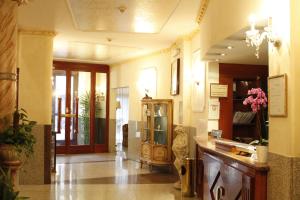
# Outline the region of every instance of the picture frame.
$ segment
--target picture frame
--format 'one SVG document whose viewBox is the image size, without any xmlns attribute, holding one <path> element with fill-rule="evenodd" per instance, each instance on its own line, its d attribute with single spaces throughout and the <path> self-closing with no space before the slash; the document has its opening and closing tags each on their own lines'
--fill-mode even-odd
<svg viewBox="0 0 300 200">
<path fill-rule="evenodd" d="M 269 116 L 274 117 L 286 117 L 287 115 L 287 76 L 286 74 L 283 74 L 279 75 L 268 77 L 268 110 Z"/>
<path fill-rule="evenodd" d="M 228 85 L 219 84 L 217 83 L 211 83 L 210 86 L 210 97 L 228 97 Z"/>
<path fill-rule="evenodd" d="M 180 72 L 180 59 L 178 58 L 172 62 L 171 67 L 171 86 L 170 91 L 171 95 L 176 96 L 174 95 L 179 95 L 179 88 Z"/>
</svg>

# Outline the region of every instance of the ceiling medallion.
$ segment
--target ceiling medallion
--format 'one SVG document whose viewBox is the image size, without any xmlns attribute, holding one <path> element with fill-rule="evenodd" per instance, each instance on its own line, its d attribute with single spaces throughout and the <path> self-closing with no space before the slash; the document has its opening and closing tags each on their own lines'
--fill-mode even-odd
<svg viewBox="0 0 300 200">
<path fill-rule="evenodd" d="M 13 0 L 11 1 L 16 1 L 18 3 L 18 7 L 19 6 L 23 4 L 26 4 L 31 0 Z"/>
</svg>

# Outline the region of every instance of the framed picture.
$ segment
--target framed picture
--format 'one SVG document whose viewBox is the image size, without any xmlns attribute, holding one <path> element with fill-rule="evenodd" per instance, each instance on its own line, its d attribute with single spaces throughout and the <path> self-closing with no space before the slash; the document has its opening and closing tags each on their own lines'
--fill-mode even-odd
<svg viewBox="0 0 300 200">
<path fill-rule="evenodd" d="M 216 83 L 211 83 L 210 86 L 210 97 L 228 97 L 228 85 L 224 85 Z"/>
<path fill-rule="evenodd" d="M 180 60 L 179 58 L 175 60 L 174 60 L 171 65 L 171 91 L 170 89 L 171 95 L 178 95 L 179 93 L 179 88 L 180 72 Z"/>
<path fill-rule="evenodd" d="M 268 88 L 269 103 L 269 107 L 268 105 L 269 111 L 269 115 L 273 117 L 286 117 L 287 115 L 287 78 L 286 74 L 281 74 L 283 75 L 273 76 L 268 78 L 269 90 Z"/>
</svg>

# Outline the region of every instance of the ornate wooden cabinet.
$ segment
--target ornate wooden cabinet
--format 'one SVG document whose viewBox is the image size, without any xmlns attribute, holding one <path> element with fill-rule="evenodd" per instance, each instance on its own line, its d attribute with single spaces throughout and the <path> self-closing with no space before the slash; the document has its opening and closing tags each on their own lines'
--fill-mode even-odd
<svg viewBox="0 0 300 200">
<path fill-rule="evenodd" d="M 269 168 L 265 165 L 254 164 L 243 161 L 248 159 L 246 158 L 240 160 L 233 156 L 218 152 L 218 150 L 214 150 L 197 145 L 196 183 L 197 187 L 196 188 L 199 199 L 204 200 L 267 200 L 267 175 Z"/>
<path fill-rule="evenodd" d="M 142 116 L 141 119 L 142 123 L 141 128 L 141 156 L 140 154 L 141 168 L 144 163 L 149 165 L 152 171 L 152 165 L 171 165 L 172 163 L 171 154 L 172 156 L 172 149 L 171 151 L 172 144 L 173 108 L 173 104 L 172 100 L 166 99 L 143 99 L 142 102 L 142 107 L 141 112 Z"/>
</svg>

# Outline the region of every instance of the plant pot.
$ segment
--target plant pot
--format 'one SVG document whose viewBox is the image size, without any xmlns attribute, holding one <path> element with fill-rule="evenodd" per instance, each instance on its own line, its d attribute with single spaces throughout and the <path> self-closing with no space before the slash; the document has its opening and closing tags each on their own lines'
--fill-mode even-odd
<svg viewBox="0 0 300 200">
<path fill-rule="evenodd" d="M 8 144 L 0 144 L 0 162 L 14 161 L 18 161 L 19 159 L 18 155 L 13 146 Z"/>
<path fill-rule="evenodd" d="M 257 162 L 262 163 L 266 163 L 268 159 L 268 146 L 263 146 L 260 145 L 256 146 Z"/>
</svg>

